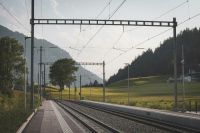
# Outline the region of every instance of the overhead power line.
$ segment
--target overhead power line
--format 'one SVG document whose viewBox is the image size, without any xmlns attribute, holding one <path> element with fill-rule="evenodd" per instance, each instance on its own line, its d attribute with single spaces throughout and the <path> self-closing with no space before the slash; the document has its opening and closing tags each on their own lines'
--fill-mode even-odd
<svg viewBox="0 0 200 133">
<path fill-rule="evenodd" d="M 159 19 L 160 18 L 173 11 L 187 3 L 188 3 L 188 0 L 185 1 L 170 9 L 163 13 L 157 17 L 156 16 L 153 20 Z M 120 41 L 124 32 L 121 32 L 123 33 L 119 36 L 118 41 L 113 44 L 113 47 Z M 135 28 L 134 28 L 130 30 L 124 31 L 127 32 L 132 31 L 137 29 L 141 27 L 137 27 Z M 104 60 L 105 56 L 113 49 L 108 50 L 104 55 L 103 58 Z M 140 43 L 143 43 L 149 40 L 149 39 L 145 40 Z M 160 36 L 158 35 L 157 35 L 152 38 L 150 38 L 150 40 L 156 37 L 156 36 Z M 170 29 L 167 30 L 163 32 L 166 32 Z"/>
<path fill-rule="evenodd" d="M 104 26 L 102 25 L 95 33 L 87 42 L 82 48 L 80 52 L 78 53 L 77 57 L 81 54 L 85 47 L 87 47 L 88 44 L 89 46 L 89 44 L 93 39 L 101 30 Z M 116 11 L 115 9 L 111 16 L 109 14 L 108 19 L 108 20 L 114 16 L 114 15 L 121 7 L 126 1 L 127 0 L 123 0 L 123 1 L 116 9 Z"/>
<path fill-rule="evenodd" d="M 110 15 L 109 19 L 113 17 L 115 14 L 122 6 L 127 0 L 123 0 L 123 1 L 116 9 L 115 11 L 114 9 L 114 13 L 113 11 L 112 15 Z"/>
<path fill-rule="evenodd" d="M 110 3 L 113 1 L 111 0 L 106 4 L 106 5 L 95 18 L 95 19 L 99 18 L 99 17 L 105 10 L 109 5 L 110 7 Z M 90 42 L 96 35 L 99 31 L 100 30 L 103 28 L 103 26 L 101 26 L 102 28 L 99 28 L 97 32 L 90 38 L 86 44 L 87 47 L 88 43 L 90 43 Z M 77 58 L 81 52 L 81 50 L 79 50 L 79 53 L 77 54 Z M 88 26 L 84 29 L 82 30 L 84 31 L 89 27 L 91 26 Z M 110 14 L 109 15 L 110 17 Z M 79 35 L 80 35 L 80 34 L 79 33 Z M 85 48 L 85 47 L 84 46 L 84 48 Z"/>
<path fill-rule="evenodd" d="M 189 2 L 189 0 L 187 0 L 174 7 L 163 13 L 157 17 L 153 19 L 158 19 L 173 11 L 180 7 Z"/>
<path fill-rule="evenodd" d="M 100 16 L 110 4 L 112 1 L 113 0 L 109 0 L 109 1 L 106 5 L 99 13 L 95 18 L 96 19 L 98 19 Z M 84 31 L 89 27 L 91 26 L 88 26 L 84 29 L 82 30 Z"/>
<path fill-rule="evenodd" d="M 24 26 L 25 25 L 21 23 L 19 19 L 8 10 L 3 4 L 4 3 L 0 3 L 0 4 L 5 11 L 14 19 L 15 19 L 16 22 L 27 31 L 30 32 L 30 30 Z"/>
<path fill-rule="evenodd" d="M 199 16 L 200 16 L 200 13 L 198 13 L 196 14 L 191 17 L 190 17 L 187 19 L 178 24 L 178 26 L 179 26 L 185 23 L 186 22 L 191 20 Z"/>
<path fill-rule="evenodd" d="M 118 43 L 122 37 L 124 33 L 125 32 L 122 32 L 116 42 L 115 41 L 112 47 L 115 47 Z M 108 53 L 111 53 L 109 52 L 113 49 L 112 48 L 110 49 L 104 54 L 103 59 L 105 58 Z"/>
<path fill-rule="evenodd" d="M 110 0 L 106 5 L 100 12 L 96 17 L 96 19 L 100 17 L 100 16 L 110 4 L 112 1 L 113 0 Z"/>
<path fill-rule="evenodd" d="M 27 15 L 27 18 L 30 19 L 30 17 L 28 9 L 27 0 L 24 0 L 25 4 L 26 11 Z"/>
<path fill-rule="evenodd" d="M 107 65 L 111 63 L 118 58 L 128 52 L 136 47 L 138 47 L 138 46 L 143 44 L 149 41 L 149 40 L 153 40 L 152 39 L 161 35 L 169 31 L 171 28 L 168 29 L 163 31 L 158 34 L 155 35 L 139 43 L 134 47 L 130 49 L 125 52 L 120 54 L 112 59 L 107 63 L 106 62 Z M 189 18 L 184 20 L 185 21 L 180 22 L 177 26 L 179 26 L 199 16 L 200 16 L 200 13 L 198 13 Z"/>
<path fill-rule="evenodd" d="M 153 18 L 153 20 L 159 19 L 160 18 L 173 11 L 180 7 L 181 7 L 185 4 L 189 2 L 188 0 L 185 1 L 174 7 L 168 10 L 157 17 Z M 137 27 L 126 31 L 124 32 L 129 32 L 137 29 L 141 27 Z"/>
</svg>

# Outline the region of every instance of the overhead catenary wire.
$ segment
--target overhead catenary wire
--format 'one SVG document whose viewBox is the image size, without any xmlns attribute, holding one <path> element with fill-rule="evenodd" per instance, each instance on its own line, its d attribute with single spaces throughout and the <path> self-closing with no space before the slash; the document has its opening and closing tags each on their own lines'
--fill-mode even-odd
<svg viewBox="0 0 200 133">
<path fill-rule="evenodd" d="M 133 47 L 129 49 L 123 53 L 119 54 L 118 56 L 113 58 L 114 59 L 110 59 L 112 60 L 108 62 L 110 63 L 106 63 L 109 64 L 113 62 L 113 61 L 122 55 L 123 55 L 133 49 L 134 49 L 139 46 L 157 37 L 163 34 L 172 29 L 173 28 L 168 28 L 168 29 L 161 32 L 160 33 L 153 36 L 137 44 Z"/>
<path fill-rule="evenodd" d="M 200 16 L 200 12 L 186 19 L 178 24 L 177 26 L 179 26 L 197 17 Z"/>
<path fill-rule="evenodd" d="M 173 11 L 176 9 L 181 7 L 187 3 L 189 3 L 189 0 L 187 0 L 185 1 L 170 9 L 163 13 L 157 17 L 156 17 L 152 20 L 158 19 Z M 148 41 L 153 39 L 154 38 L 160 35 L 160 32 L 159 34 L 158 34 L 143 41 L 136 45 L 139 46 L 141 44 L 142 44 Z M 137 29 L 141 27 L 137 27 L 135 28 L 134 28 L 130 30 L 125 31 L 125 32 L 129 32 Z M 163 34 L 171 29 L 171 28 L 166 30 L 162 32 L 161 33 L 162 34 Z M 121 37 L 120 37 L 118 41 L 120 41 Z M 134 46 L 133 48 L 135 48 Z M 120 55 L 121 57 L 121 54 Z M 105 58 L 105 55 L 104 56 Z"/>
<path fill-rule="evenodd" d="M 28 7 L 27 0 L 24 0 L 26 11 L 27 16 L 28 20 L 30 17 L 29 10 L 28 12 Z"/>
<path fill-rule="evenodd" d="M 155 35 L 135 45 L 137 46 L 141 45 L 149 41 L 149 40 L 153 40 L 152 39 L 161 35 L 171 30 L 173 28 L 169 28 L 169 29 L 163 31 L 158 34 Z M 177 26 L 179 26 L 199 16 L 200 16 L 200 13 L 198 13 L 196 14 L 191 17 L 186 19 L 178 24 Z M 120 54 L 109 61 L 108 62 L 107 64 L 106 62 L 107 65 L 110 64 L 115 60 L 121 56 L 125 54 L 134 48 L 136 47 L 134 47 L 130 49 L 125 52 Z"/>
<path fill-rule="evenodd" d="M 176 9 L 181 7 L 187 3 L 189 3 L 189 0 L 187 0 L 183 2 L 168 10 L 157 17 L 153 18 L 156 19 L 158 19 L 175 10 L 176 10 Z M 156 37 L 160 35 L 161 34 L 163 34 L 170 30 L 172 28 L 170 28 L 166 30 L 161 32 L 161 33 L 155 35 L 151 37 L 150 37 L 147 39 L 139 43 L 137 43 L 139 44 L 135 46 L 130 49 L 136 48 L 136 46 L 142 45 L 144 43 L 150 40 L 151 40 Z M 118 56 L 113 59 L 113 61 L 124 54 L 125 53 L 120 53 Z M 105 54 L 106 56 L 108 52 L 114 48 L 110 48 L 110 50 L 109 50 L 105 53 L 103 57 L 104 57 L 103 60 L 105 58 Z M 121 34 L 119 38 L 120 38 L 120 39 L 117 40 L 120 41 L 121 38 Z M 136 29 L 140 27 L 135 27 L 137 28 L 133 28 Z M 127 32 L 131 30 L 126 30 L 128 31 L 124 31 Z M 114 45 L 116 44 L 118 43 L 114 43 Z"/>
<path fill-rule="evenodd" d="M 188 4 L 188 15 L 190 19 L 190 2 L 191 1 L 187 0 L 188 2 L 187 6 Z"/>
<path fill-rule="evenodd" d="M 124 34 L 124 32 L 122 32 L 118 38 L 116 42 L 114 42 L 112 48 L 107 51 L 103 56 L 103 57 L 102 61 L 106 56 L 112 49 L 114 47 L 118 44 L 119 40 L 121 39 Z"/>
<path fill-rule="evenodd" d="M 173 11 L 178 8 L 182 6 L 187 3 L 188 3 L 188 0 L 185 1 L 170 9 L 160 15 L 159 16 L 154 18 L 153 20 L 158 19 Z M 120 41 L 124 32 L 122 32 L 122 33 L 117 40 L 119 40 L 113 44 L 113 47 Z M 138 27 L 134 28 L 130 30 L 125 31 L 125 32 L 129 32 L 135 30 L 139 28 L 140 28 L 142 27 Z M 104 60 L 105 56 L 113 49 L 108 50 L 104 55 L 103 58 Z M 142 41 L 142 43 L 148 41 L 150 39 L 152 39 L 156 37 L 155 35 L 155 37 L 147 39 L 147 40 Z M 163 32 L 166 32 L 170 29 L 167 30 Z"/>
<path fill-rule="evenodd" d="M 109 1 L 106 5 L 95 18 L 96 19 L 100 17 L 100 16 L 106 9 L 110 4 L 112 1 L 113 0 L 109 0 Z M 85 29 L 81 29 L 81 25 L 80 28 L 80 32 L 78 36 L 76 44 L 77 44 L 77 43 L 79 39 L 80 33 L 81 35 L 81 30 L 84 31 L 90 27 L 91 26 L 87 26 Z M 89 41 L 90 43 L 90 40 L 94 39 L 93 38 L 92 36 L 92 39 L 89 39 L 88 43 Z M 77 57 L 78 57 L 80 53 L 77 53 Z M 95 34 L 94 36 L 96 36 Z M 97 32 L 98 34 L 98 31 Z M 80 51 L 79 50 L 79 52 L 80 52 Z"/>
<path fill-rule="evenodd" d="M 100 17 L 100 16 L 106 9 L 107 7 L 111 8 L 109 7 L 111 2 L 113 1 L 111 0 L 109 0 L 109 2 L 107 4 L 102 10 L 96 17 L 96 19 Z"/>
<path fill-rule="evenodd" d="M 88 45 L 93 39 L 101 30 L 104 26 L 103 24 L 97 31 L 96 33 L 95 31 L 95 33 L 87 42 L 82 48 L 80 52 L 78 53 L 77 57 L 77 59 L 80 54 L 81 54 L 85 47 L 89 46 Z M 127 0 L 123 0 L 123 1 L 116 9 L 116 11 L 115 9 L 110 17 L 108 15 L 108 20 L 113 17 L 115 13 L 119 10 L 126 1 Z"/>
<path fill-rule="evenodd" d="M 112 0 L 109 0 L 109 1 L 106 5 L 99 13 L 95 18 L 96 19 L 98 19 L 101 15 L 106 9 L 109 5 L 110 7 L 110 2 L 111 4 Z M 84 29 L 82 30 L 84 31 L 89 27 L 91 26 L 88 26 Z"/>
<path fill-rule="evenodd" d="M 165 12 L 161 14 L 157 17 L 153 18 L 153 20 L 159 19 L 171 12 L 181 7 L 187 3 L 189 3 L 189 0 L 187 0 L 183 2 L 174 7 L 171 8 Z M 141 27 L 137 27 L 129 30 L 124 31 L 126 32 L 129 32 L 137 29 Z"/>
<path fill-rule="evenodd" d="M 23 23 L 21 23 L 19 19 L 12 13 L 6 8 L 2 2 L 0 2 L 1 7 L 14 19 L 17 23 L 29 33 L 30 33 L 30 29 L 29 29 L 26 27 L 25 27 Z"/>
<path fill-rule="evenodd" d="M 42 42 L 42 47 L 44 44 L 44 35 L 43 37 L 44 33 L 43 23 L 41 26 L 41 30 L 42 34 L 41 32 Z M 43 0 L 40 0 L 41 4 L 40 2 L 41 6 L 41 10 L 40 15 L 41 13 L 41 18 L 43 18 Z"/>
<path fill-rule="evenodd" d="M 188 0 L 185 1 L 174 7 L 163 13 L 157 17 L 153 19 L 158 19 L 173 11 L 177 9 L 178 8 L 182 7 L 184 5 L 190 1 Z"/>
</svg>

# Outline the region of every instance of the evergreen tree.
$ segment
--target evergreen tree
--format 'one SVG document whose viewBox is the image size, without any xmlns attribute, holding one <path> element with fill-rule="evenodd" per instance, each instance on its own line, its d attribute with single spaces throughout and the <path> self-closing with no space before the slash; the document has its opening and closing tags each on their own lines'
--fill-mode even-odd
<svg viewBox="0 0 200 133">
<path fill-rule="evenodd" d="M 174 42 L 173 38 L 168 38 L 157 48 L 153 51 L 149 49 L 143 53 L 134 60 L 129 67 L 130 71 L 130 76 L 131 78 L 136 77 L 146 76 L 157 75 L 173 75 L 173 48 Z M 195 28 L 191 30 L 187 29 L 181 32 L 180 33 L 177 37 L 177 68 L 179 76 L 181 73 L 181 54 L 182 48 L 181 50 L 182 45 L 184 46 L 185 66 L 185 73 L 187 74 L 191 69 L 200 72 L 200 29 Z M 122 80 L 127 78 L 127 67 L 123 68 L 125 69 L 119 69 L 119 71 L 108 79 L 108 84 L 117 81 Z"/>
</svg>

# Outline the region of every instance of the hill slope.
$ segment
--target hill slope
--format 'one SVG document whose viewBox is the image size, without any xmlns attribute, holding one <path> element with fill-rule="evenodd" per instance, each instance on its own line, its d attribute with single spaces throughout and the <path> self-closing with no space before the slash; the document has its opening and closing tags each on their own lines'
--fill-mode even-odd
<svg viewBox="0 0 200 133">
<path fill-rule="evenodd" d="M 59 59 L 64 58 L 71 58 L 71 56 L 64 50 L 60 48 L 49 48 L 44 51 L 43 61 L 48 62 L 53 62 Z M 35 46 L 34 53 L 35 51 L 34 58 L 34 80 L 37 84 L 38 71 L 39 55 L 38 47 L 39 48 L 43 43 L 43 47 L 57 47 L 57 46 L 51 43 L 46 40 L 43 41 L 43 40 L 35 38 Z M 11 31 L 7 28 L 0 25 L 0 37 L 8 36 L 14 38 L 16 38 L 19 42 L 21 44 L 24 46 L 25 41 L 24 38 L 26 36 L 20 33 Z M 100 84 L 102 81 L 103 80 L 96 75 L 87 70 L 80 66 L 79 65 L 79 69 L 77 73 L 75 74 L 79 76 L 80 74 L 89 75 L 91 78 L 91 82 L 94 82 L 94 80 L 97 80 Z M 30 72 L 30 65 L 31 61 L 30 48 L 31 44 L 30 43 L 30 39 L 27 39 L 26 44 L 27 44 L 26 53 L 29 72 Z M 82 84 L 89 84 L 88 77 L 86 78 L 82 77 Z M 46 74 L 46 79 L 47 83 L 49 81 L 48 77 L 49 73 L 49 67 L 47 67 Z M 77 77 L 77 81 L 79 78 L 80 77 Z M 30 77 L 29 75 L 29 79 L 30 81 Z M 77 84 L 79 83 L 78 81 Z"/>
<path fill-rule="evenodd" d="M 139 56 L 133 61 L 132 62 L 129 67 L 130 69 L 130 77 L 142 77 L 154 75 L 167 75 L 165 74 L 172 75 L 173 73 L 173 38 L 169 38 L 163 42 L 160 46 L 153 51 L 150 49 L 145 52 L 141 55 Z M 181 32 L 177 37 L 177 63 L 178 73 L 180 76 L 181 70 L 181 54 L 182 44 L 184 47 L 185 67 L 185 71 L 186 75 L 190 71 L 200 71 L 200 29 L 195 28 L 191 30 L 187 29 Z M 109 78 L 108 83 L 110 83 L 125 79 L 127 78 L 127 67 L 123 68 L 125 69 L 120 69 L 117 74 L 114 75 Z"/>
</svg>

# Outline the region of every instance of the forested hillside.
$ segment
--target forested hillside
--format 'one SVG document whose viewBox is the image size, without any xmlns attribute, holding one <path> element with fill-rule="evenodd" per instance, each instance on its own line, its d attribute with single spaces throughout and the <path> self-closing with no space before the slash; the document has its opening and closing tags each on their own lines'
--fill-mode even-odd
<svg viewBox="0 0 200 133">
<path fill-rule="evenodd" d="M 173 75 L 173 38 L 168 38 L 157 48 L 153 51 L 149 49 L 139 56 L 133 61 L 132 62 L 129 67 L 130 71 L 130 77 L 139 77 L 143 76 L 160 75 Z M 196 28 L 195 28 L 191 30 L 187 29 L 183 31 L 179 34 L 177 36 L 177 62 L 178 72 L 180 76 L 181 70 L 181 51 L 182 44 L 184 47 L 185 67 L 185 71 L 186 75 L 190 70 L 196 71 L 200 71 L 200 29 Z M 110 83 L 127 78 L 127 72 L 128 70 L 126 66 L 124 69 L 119 69 L 119 71 L 114 75 L 109 78 L 108 83 Z"/>
</svg>

